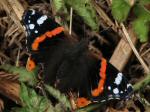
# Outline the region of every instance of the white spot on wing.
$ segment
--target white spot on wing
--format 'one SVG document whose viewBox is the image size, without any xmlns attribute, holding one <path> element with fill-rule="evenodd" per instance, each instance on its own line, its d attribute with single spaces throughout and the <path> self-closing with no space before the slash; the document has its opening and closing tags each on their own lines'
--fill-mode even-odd
<svg viewBox="0 0 150 112">
<path fill-rule="evenodd" d="M 119 85 L 121 83 L 123 74 L 122 73 L 118 73 L 116 78 L 115 79 L 114 83 L 117 85 Z"/>
<path fill-rule="evenodd" d="M 101 100 L 101 102 L 105 102 L 107 100 Z"/>
<path fill-rule="evenodd" d="M 116 94 L 120 93 L 119 92 L 118 88 L 114 88 L 116 89 L 113 89 L 113 93 Z"/>
<path fill-rule="evenodd" d="M 32 29 L 34 29 L 35 25 L 33 24 L 29 24 L 29 28 Z"/>
<path fill-rule="evenodd" d="M 108 90 L 111 90 L 111 88 L 112 87 L 108 86 Z"/>
<path fill-rule="evenodd" d="M 44 23 L 44 21 L 48 18 L 45 14 L 44 16 L 42 16 L 37 20 L 37 24 L 40 25 Z"/>
<path fill-rule="evenodd" d="M 133 86 L 129 83 L 128 85 L 127 83 L 127 88 L 131 87 Z"/>
<path fill-rule="evenodd" d="M 29 23 L 32 21 L 28 20 L 28 24 Z"/>
<path fill-rule="evenodd" d="M 115 99 L 113 97 L 109 97 L 108 100 L 110 100 Z"/>
<path fill-rule="evenodd" d="M 35 33 L 38 33 L 37 29 L 36 31 L 35 29 Z"/>
<path fill-rule="evenodd" d="M 35 13 L 35 10 L 32 10 L 31 16 L 32 15 L 36 14 Z"/>
</svg>

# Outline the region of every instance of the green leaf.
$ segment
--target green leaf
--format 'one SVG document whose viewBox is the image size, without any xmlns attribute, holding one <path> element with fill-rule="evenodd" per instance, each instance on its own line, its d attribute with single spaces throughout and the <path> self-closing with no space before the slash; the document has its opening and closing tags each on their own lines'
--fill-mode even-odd
<svg viewBox="0 0 150 112">
<path fill-rule="evenodd" d="M 72 7 L 75 12 L 80 16 L 83 18 L 84 22 L 92 28 L 92 30 L 98 30 L 99 28 L 98 22 L 97 19 L 96 13 L 93 7 L 92 6 L 91 1 L 89 0 L 65 0 L 65 3 L 71 7 Z"/>
<path fill-rule="evenodd" d="M 137 4 L 134 8 L 134 13 L 136 14 L 137 18 L 133 23 L 133 26 L 134 30 L 138 36 L 139 40 L 141 41 L 139 42 L 146 42 L 148 40 L 148 36 L 150 25 L 150 12 L 141 5 L 139 5 Z"/>
<path fill-rule="evenodd" d="M 128 0 L 112 0 L 112 8 L 111 6 L 112 10 L 112 14 L 114 18 L 120 22 L 121 22 L 125 21 L 131 8 L 131 7 Z"/>
<path fill-rule="evenodd" d="M 38 104 L 40 99 L 36 92 L 35 93 L 34 89 L 30 89 L 28 90 L 28 94 L 29 100 L 27 100 L 31 103 L 29 104 L 33 106 L 32 107 L 38 108 L 36 107 Z"/>
<path fill-rule="evenodd" d="M 11 112 L 30 112 L 28 108 L 24 107 L 25 108 L 19 108 L 15 107 L 17 108 L 12 108 Z"/>
<path fill-rule="evenodd" d="M 48 91 L 50 95 L 51 95 L 57 99 L 58 99 L 59 102 L 63 104 L 63 105 L 69 109 L 71 109 L 71 105 L 69 100 L 68 99 L 64 94 L 60 93 L 60 91 L 55 89 L 52 87 L 48 85 L 45 85 L 46 90 Z"/>
<path fill-rule="evenodd" d="M 64 6 L 65 8 L 64 0 L 53 0 L 53 5 L 55 9 L 56 12 L 60 11 Z"/>
<path fill-rule="evenodd" d="M 146 42 L 148 39 L 149 26 L 145 23 L 144 23 L 142 19 L 138 19 L 133 22 L 133 27 L 135 31 L 139 38 L 140 42 Z"/>
<path fill-rule="evenodd" d="M 23 105 L 23 107 L 19 108 L 17 107 L 16 109 L 15 107 L 13 112 L 54 112 L 54 108 L 51 104 L 51 103 L 46 97 L 38 95 L 35 91 L 34 89 L 28 87 L 23 83 L 21 83 L 21 88 L 20 95 Z"/>
<path fill-rule="evenodd" d="M 20 93 L 20 97 L 22 101 L 25 105 L 30 106 L 30 104 L 29 100 L 30 100 L 27 87 L 22 83 L 21 82 Z"/>
<path fill-rule="evenodd" d="M 39 68 L 37 68 L 33 71 L 30 72 L 25 69 L 27 68 L 22 67 L 18 67 L 7 64 L 3 64 L 5 65 L 0 65 L 0 69 L 2 69 L 10 73 L 15 74 L 19 74 L 19 81 L 24 82 L 28 82 L 28 84 L 33 85 L 35 85 L 37 81 L 36 79 L 37 69 Z"/>
<path fill-rule="evenodd" d="M 98 21 L 95 10 L 94 9 L 92 6 L 91 1 L 89 0 L 53 0 L 53 5 L 57 13 L 61 13 L 65 14 L 68 13 L 67 10 L 66 6 L 67 8 L 69 5 L 69 10 L 71 6 L 72 7 L 74 12 L 75 12 L 80 16 L 81 16 L 86 24 L 90 26 L 92 30 L 94 30 L 98 31 L 99 28 Z M 69 13 L 68 15 L 70 15 Z"/>
<path fill-rule="evenodd" d="M 139 0 L 140 4 L 145 5 L 150 3 L 150 0 Z"/>
</svg>

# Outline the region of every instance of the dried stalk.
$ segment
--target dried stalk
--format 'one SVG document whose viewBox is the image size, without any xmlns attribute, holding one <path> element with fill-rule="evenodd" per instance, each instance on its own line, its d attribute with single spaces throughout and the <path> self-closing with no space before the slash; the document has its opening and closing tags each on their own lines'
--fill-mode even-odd
<svg viewBox="0 0 150 112">
<path fill-rule="evenodd" d="M 121 23 L 122 30 L 129 44 L 137 58 L 143 67 L 145 71 L 147 74 L 150 73 L 150 71 L 148 67 L 143 60 L 136 49 L 132 41 L 131 40 L 129 35 L 123 23 Z"/>
<path fill-rule="evenodd" d="M 72 20 L 73 12 L 73 8 L 71 6 L 70 11 L 70 21 L 69 32 L 70 36 L 71 35 L 72 29 Z"/>
</svg>

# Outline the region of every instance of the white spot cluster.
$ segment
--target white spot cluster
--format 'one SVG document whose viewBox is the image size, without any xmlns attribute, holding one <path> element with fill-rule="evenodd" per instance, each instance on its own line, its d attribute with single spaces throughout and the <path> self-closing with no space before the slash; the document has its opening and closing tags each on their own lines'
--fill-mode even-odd
<svg viewBox="0 0 150 112">
<path fill-rule="evenodd" d="M 32 29 L 30 30 L 34 29 L 35 25 L 33 24 L 29 24 L 29 29 Z"/>
<path fill-rule="evenodd" d="M 116 78 L 115 79 L 114 83 L 117 85 L 119 85 L 121 83 L 123 74 L 122 73 L 118 73 Z"/>
<path fill-rule="evenodd" d="M 119 92 L 118 88 L 114 88 L 116 89 L 113 89 L 113 93 L 116 94 L 120 93 Z"/>
<path fill-rule="evenodd" d="M 45 14 L 44 16 L 42 16 L 37 20 L 37 24 L 40 25 L 44 23 L 44 21 L 48 18 Z"/>
</svg>

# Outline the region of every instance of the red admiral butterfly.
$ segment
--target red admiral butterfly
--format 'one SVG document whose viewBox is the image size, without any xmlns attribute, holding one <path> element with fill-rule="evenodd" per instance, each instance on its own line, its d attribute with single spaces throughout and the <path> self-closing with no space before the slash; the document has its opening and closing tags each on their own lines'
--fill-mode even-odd
<svg viewBox="0 0 150 112">
<path fill-rule="evenodd" d="M 117 70 L 116 68 L 106 61 L 106 59 L 102 58 L 99 60 L 93 57 L 88 49 L 88 40 L 82 40 L 78 42 L 71 43 L 69 39 L 64 35 L 64 28 L 62 27 L 53 20 L 46 15 L 45 15 L 32 9 L 30 9 L 24 13 L 23 17 L 23 21 L 27 34 L 27 48 L 31 55 L 27 63 L 27 69 L 32 71 L 37 63 L 43 63 L 44 69 L 45 83 L 48 83 L 59 89 L 62 92 L 68 93 L 70 91 L 74 91 L 78 94 L 77 105 L 80 107 L 85 106 L 93 102 L 104 102 L 110 100 L 117 99 L 121 100 L 124 99 L 128 99 L 133 91 L 131 84 L 127 80 L 122 73 Z"/>
</svg>

